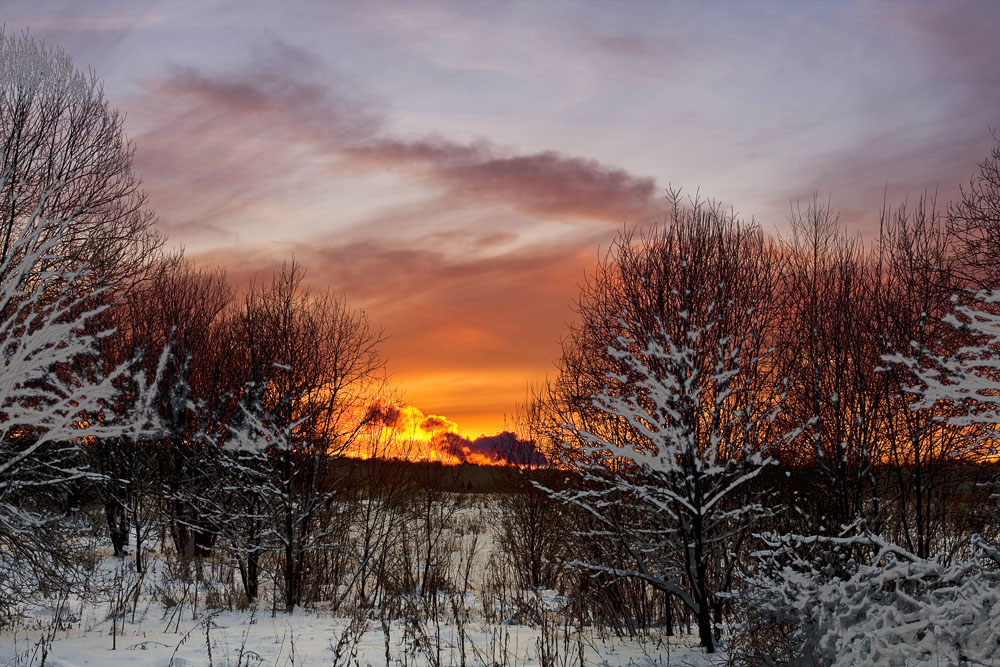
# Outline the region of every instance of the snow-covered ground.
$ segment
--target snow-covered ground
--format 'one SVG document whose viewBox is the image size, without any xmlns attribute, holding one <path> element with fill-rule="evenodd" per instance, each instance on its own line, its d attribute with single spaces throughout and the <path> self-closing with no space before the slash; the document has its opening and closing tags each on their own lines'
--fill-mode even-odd
<svg viewBox="0 0 1000 667">
<path fill-rule="evenodd" d="M 357 633 L 347 618 L 333 618 L 300 609 L 294 615 L 244 612 L 202 613 L 197 620 L 185 614 L 177 629 L 157 610 L 134 624 L 127 621 L 112 637 L 111 624 L 95 609 L 84 609 L 80 619 L 51 635 L 49 628 L 0 633 L 0 663 L 16 665 L 42 664 L 41 636 L 50 635 L 45 664 L 66 666 L 91 665 L 110 667 L 133 665 L 359 665 L 462 665 L 461 641 L 455 624 L 440 627 L 440 654 L 435 633 L 429 643 L 418 642 L 403 620 L 391 623 L 387 634 L 377 620 L 369 623 L 366 631 Z M 714 662 L 697 647 L 697 637 L 677 637 L 655 641 L 601 640 L 584 636 L 584 665 L 709 665 L 723 662 L 717 655 Z M 485 627 L 472 623 L 465 627 L 465 665 L 541 666 L 538 629 L 519 625 Z M 580 665 L 580 643 L 573 635 L 548 664 L 559 665 Z"/>
<path fill-rule="evenodd" d="M 541 591 L 535 602 L 545 618 L 541 628 L 514 617 L 502 624 L 483 621 L 485 574 L 495 541 L 482 519 L 484 506 L 460 507 L 449 519 L 465 550 L 471 546 L 473 563 L 468 593 L 443 595 L 435 617 L 417 596 L 413 601 L 414 614 L 397 614 L 393 620 L 383 621 L 378 609 L 356 618 L 315 609 L 297 609 L 291 616 L 263 601 L 257 611 L 234 609 L 231 593 L 239 583 L 219 578 L 225 568 L 205 563 L 200 577 L 182 576 L 174 556 L 151 545 L 145 549 L 148 569 L 140 579 L 131 558 L 118 559 L 104 547 L 90 576 L 88 600 L 68 594 L 25 609 L 22 617 L 0 630 L 0 665 L 98 665 L 102 667 L 137 665 L 291 666 L 295 665 L 378 666 L 467 666 L 526 667 L 681 665 L 701 666 L 725 663 L 724 654 L 705 655 L 695 635 L 669 637 L 653 634 L 641 639 L 623 639 L 590 627 L 566 627 L 559 609 L 562 599 L 553 591 Z M 465 619 L 460 627 L 455 618 Z"/>
</svg>

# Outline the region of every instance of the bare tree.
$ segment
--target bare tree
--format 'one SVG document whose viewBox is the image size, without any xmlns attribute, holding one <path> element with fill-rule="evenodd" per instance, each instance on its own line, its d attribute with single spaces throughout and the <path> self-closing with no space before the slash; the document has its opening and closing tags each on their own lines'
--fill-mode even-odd
<svg viewBox="0 0 1000 667">
<path fill-rule="evenodd" d="M 562 504 L 539 487 L 550 481 L 558 471 L 546 463 L 535 450 L 536 444 L 548 436 L 544 424 L 544 405 L 529 394 L 528 398 L 509 418 L 513 423 L 508 428 L 527 440 L 513 439 L 505 450 L 497 453 L 512 464 L 498 472 L 502 480 L 503 493 L 498 495 L 493 504 L 495 517 L 492 523 L 498 554 L 504 558 L 519 590 L 555 589 L 570 547 L 569 519 Z"/>
<path fill-rule="evenodd" d="M 713 609 L 718 617 L 735 561 L 754 521 L 766 511 L 751 496 L 749 484 L 765 463 L 762 452 L 784 438 L 774 421 L 786 387 L 775 375 L 770 356 L 775 288 L 780 274 L 780 256 L 754 225 L 745 225 L 714 204 L 695 201 L 686 208 L 674 192 L 671 222 L 636 241 L 625 233 L 584 289 L 580 307 L 581 322 L 573 329 L 551 401 L 558 422 L 572 425 L 562 438 L 561 459 L 581 473 L 583 485 L 555 493 L 558 498 L 585 511 L 595 522 L 589 537 L 622 547 L 627 561 L 584 562 L 579 565 L 616 575 L 637 577 L 681 601 L 696 615 L 702 646 L 714 651 Z"/>
<path fill-rule="evenodd" d="M 30 593 L 38 580 L 57 573 L 71 547 L 64 541 L 56 538 L 65 506 L 60 500 L 70 482 L 93 477 L 81 452 L 92 440 L 117 437 L 139 438 L 153 420 L 151 386 L 141 372 L 133 374 L 133 364 L 127 361 L 104 372 L 99 363 L 99 340 L 109 332 L 91 333 L 91 323 L 102 311 L 89 291 L 80 289 L 83 273 L 75 267 L 57 271 L 61 235 L 68 222 L 43 216 L 49 208 L 43 200 L 26 219 L 0 262 L 0 348 L 3 352 L 0 368 L 0 572 L 0 607 Z M 120 394 L 120 382 L 127 379 L 135 389 L 127 410 L 113 411 Z"/>
<path fill-rule="evenodd" d="M 367 409 L 384 385 L 383 362 L 376 351 L 383 334 L 371 326 L 363 313 L 350 309 L 343 298 L 329 293 L 313 295 L 302 286 L 303 272 L 294 262 L 275 276 L 269 289 L 252 285 L 236 318 L 237 341 L 245 380 L 242 423 L 235 426 L 225 446 L 233 451 L 256 452 L 266 481 L 254 484 L 269 518 L 261 536 L 279 556 L 284 604 L 289 612 L 304 601 L 309 556 L 337 535 L 335 504 L 343 471 L 335 465 L 338 458 L 352 451 L 374 415 Z"/>
<path fill-rule="evenodd" d="M 790 297 L 789 310 L 783 315 L 779 350 L 785 376 L 795 379 L 785 412 L 791 426 L 806 426 L 799 439 L 791 444 L 787 457 L 791 463 L 810 466 L 818 472 L 819 492 L 813 494 L 812 516 L 836 533 L 840 526 L 863 516 L 874 529 L 885 519 L 885 505 L 879 502 L 876 469 L 884 453 L 881 429 L 887 412 L 886 377 L 877 372 L 884 342 L 879 319 L 882 286 L 872 260 L 859 240 L 847 239 L 838 228 L 838 219 L 827 204 L 814 200 L 806 209 L 795 207 L 791 219 L 794 235 L 786 250 L 791 261 L 782 288 Z"/>
<path fill-rule="evenodd" d="M 344 583 L 345 591 L 352 590 L 359 609 L 375 609 L 386 623 L 396 609 L 397 596 L 402 590 L 399 578 L 408 578 L 399 559 L 399 553 L 405 549 L 406 523 L 411 520 L 413 509 L 412 479 L 407 468 L 389 459 L 413 453 L 414 444 L 402 430 L 395 400 L 371 405 L 365 420 L 367 425 L 363 434 L 356 442 L 354 455 L 360 456 L 362 461 L 351 465 L 352 472 L 349 487 L 353 493 L 350 530 L 353 538 L 350 550 L 351 557 Z"/>
<path fill-rule="evenodd" d="M 950 204 L 948 210 L 948 229 L 958 240 L 957 251 L 966 277 L 983 289 L 1000 287 L 1000 263 L 997 259 L 1000 255 L 1000 144 L 994 148 L 989 156 L 979 164 L 979 171 L 962 190 L 960 199 Z"/>
<path fill-rule="evenodd" d="M 78 279 L 102 283 L 121 289 L 140 278 L 164 240 L 154 228 L 152 212 L 146 207 L 146 197 L 132 168 L 134 145 L 124 136 L 124 116 L 109 106 L 97 76 L 77 70 L 64 52 L 39 42 L 26 33 L 12 36 L 0 30 L 0 173 L 7 174 L 0 192 L 0 257 L 16 251 L 16 241 L 40 202 L 42 216 L 67 221 L 62 230 L 41 232 L 58 239 L 56 251 L 63 266 L 87 267 L 87 274 Z M 40 197 L 52 184 L 59 187 Z"/>
</svg>

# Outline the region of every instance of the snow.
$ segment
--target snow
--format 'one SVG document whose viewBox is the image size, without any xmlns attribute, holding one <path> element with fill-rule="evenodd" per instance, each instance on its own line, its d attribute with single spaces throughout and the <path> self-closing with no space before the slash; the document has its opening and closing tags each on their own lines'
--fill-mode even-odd
<svg viewBox="0 0 1000 667">
<path fill-rule="evenodd" d="M 955 558 L 949 563 L 940 555 L 925 559 L 864 530 L 861 534 L 832 537 L 786 535 L 766 537 L 769 548 L 759 553 L 761 565 L 747 582 L 746 595 L 758 621 L 788 627 L 785 649 L 808 664 L 837 665 L 891 665 L 998 664 L 1000 653 L 1000 576 L 989 545 L 974 536 L 971 544 L 977 550 L 971 558 Z"/>
<path fill-rule="evenodd" d="M 336 664 L 337 643 L 349 633 L 350 621 L 298 610 L 293 616 L 254 615 L 249 612 L 222 612 L 182 623 L 180 632 L 166 632 L 149 618 L 138 624 L 126 624 L 124 633 L 117 638 L 118 648 L 112 651 L 112 638 L 106 623 L 94 623 L 94 614 L 86 612 L 81 624 L 57 634 L 50 647 L 46 664 L 54 666 L 100 665 L 106 667 L 133 665 L 293 665 Z M 586 665 L 710 665 L 724 662 L 717 654 L 711 661 L 697 646 L 697 636 L 664 639 L 662 643 L 650 641 L 589 640 L 584 648 Z M 492 663 L 529 666 L 539 665 L 538 629 L 521 625 L 475 626 L 466 629 L 467 662 L 471 665 Z M 356 642 L 349 636 L 339 665 L 386 665 L 387 637 L 377 622 L 373 622 Z M 388 645 L 391 665 L 432 665 L 408 634 L 404 621 L 396 621 L 389 626 Z M 41 656 L 36 644 L 43 631 L 20 633 L 15 640 L 9 633 L 1 634 L 0 660 L 14 664 L 38 664 Z M 458 630 L 452 625 L 441 628 L 441 640 L 444 648 L 442 664 L 458 664 Z M 580 664 L 576 653 L 568 657 L 572 664 Z"/>
<path fill-rule="evenodd" d="M 538 601 L 547 621 L 541 627 L 517 623 L 483 623 L 479 590 L 463 597 L 470 620 L 459 625 L 446 613 L 435 622 L 432 618 L 401 618 L 382 624 L 377 609 L 355 618 L 298 608 L 291 614 L 268 609 L 249 610 L 206 608 L 204 591 L 199 605 L 163 603 L 184 586 L 171 580 L 163 555 L 152 551 L 140 598 L 125 600 L 125 611 L 113 625 L 109 604 L 50 598 L 26 610 L 20 619 L 0 631 L 0 665 L 40 665 L 44 651 L 46 665 L 68 667 L 91 665 L 110 667 L 141 664 L 158 666 L 221 665 L 391 665 L 460 665 L 463 651 L 468 665 L 492 664 L 529 667 L 544 664 L 539 656 L 547 650 L 548 664 L 601 666 L 632 665 L 702 665 L 725 664 L 725 654 L 706 655 L 698 645 L 698 636 L 650 636 L 634 639 L 617 639 L 586 627 L 582 634 L 555 621 L 562 601 L 557 591 L 539 590 Z M 93 574 L 94 585 L 128 582 L 136 577 L 131 561 L 105 554 Z M 472 578 L 481 581 L 485 577 L 480 570 Z"/>
</svg>

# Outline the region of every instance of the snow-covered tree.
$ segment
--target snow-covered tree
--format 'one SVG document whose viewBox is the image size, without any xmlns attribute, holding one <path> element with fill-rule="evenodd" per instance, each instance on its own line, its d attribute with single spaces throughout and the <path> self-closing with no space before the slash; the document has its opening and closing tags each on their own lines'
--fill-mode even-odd
<svg viewBox="0 0 1000 667">
<path fill-rule="evenodd" d="M 756 224 L 743 222 L 717 204 L 696 199 L 685 202 L 675 190 L 667 196 L 672 208 L 667 222 L 642 234 L 623 233 L 583 287 L 577 308 L 580 317 L 565 341 L 559 376 L 545 388 L 543 418 L 552 428 L 546 439 L 558 464 L 579 470 L 579 482 L 557 496 L 580 509 L 581 533 L 591 537 L 581 542 L 575 562 L 597 578 L 634 577 L 681 601 L 697 618 L 701 641 L 708 650 L 714 649 L 713 624 L 721 621 L 734 572 L 754 521 L 768 511 L 754 498 L 754 483 L 771 451 L 780 450 L 787 427 L 776 418 L 788 386 L 779 378 L 773 344 L 781 318 L 781 278 L 787 255 L 765 238 Z"/>
<path fill-rule="evenodd" d="M 0 258 L 0 447 L 0 584 L 0 606 L 32 590 L 31 581 L 57 572 L 69 546 L 53 537 L 62 517 L 74 507 L 68 496 L 71 483 L 94 477 L 80 453 L 94 439 L 117 437 L 137 438 L 154 423 L 151 385 L 128 361 L 105 372 L 98 362 L 99 340 L 111 331 L 94 332 L 92 323 L 102 311 L 93 288 L 79 288 L 85 274 L 81 268 L 64 269 L 57 251 L 70 218 L 48 219 L 41 213 L 49 208 L 45 200 L 58 188 L 45 192 L 35 210 L 23 222 L 6 255 Z M 126 409 L 116 408 L 124 382 L 134 387 Z"/>
<path fill-rule="evenodd" d="M 627 553 L 627 560 L 579 561 L 574 565 L 614 575 L 638 577 L 659 590 L 679 598 L 697 618 L 702 646 L 714 650 L 712 610 L 723 601 L 717 595 L 725 591 L 726 561 L 747 537 L 749 528 L 768 510 L 753 498 L 751 483 L 768 463 L 761 449 L 777 438 L 774 423 L 785 391 L 752 381 L 751 369 L 758 366 L 761 343 L 755 331 L 721 331 L 714 304 L 706 317 L 687 311 L 677 312 L 669 328 L 661 323 L 641 349 L 625 339 L 608 353 L 623 364 L 624 372 L 612 377 L 615 386 L 594 397 L 594 406 L 610 419 L 620 422 L 623 437 L 615 439 L 574 428 L 575 441 L 563 453 L 581 475 L 581 483 L 554 495 L 583 511 L 594 523 L 587 536 L 613 544 Z"/>
<path fill-rule="evenodd" d="M 950 414 L 946 418 L 950 424 L 971 429 L 987 427 L 987 436 L 1000 421 L 1000 290 L 981 290 L 970 295 L 954 295 L 951 300 L 956 304 L 953 312 L 944 317 L 944 321 L 966 336 L 966 342 L 952 352 L 943 353 L 926 347 L 916 341 L 910 342 L 916 353 L 909 355 L 886 355 L 885 360 L 890 363 L 899 364 L 910 370 L 918 381 L 909 388 L 919 399 L 911 404 L 913 409 L 928 409 L 944 404 L 958 410 L 958 414 Z"/>
<path fill-rule="evenodd" d="M 765 549 L 759 552 L 760 566 L 744 583 L 741 595 L 747 611 L 735 655 L 752 663 L 845 666 L 849 665 L 998 664 L 1000 656 L 1000 552 L 974 537 L 972 557 L 945 560 L 941 555 L 924 559 L 867 531 L 839 536 L 765 536 Z"/>
</svg>

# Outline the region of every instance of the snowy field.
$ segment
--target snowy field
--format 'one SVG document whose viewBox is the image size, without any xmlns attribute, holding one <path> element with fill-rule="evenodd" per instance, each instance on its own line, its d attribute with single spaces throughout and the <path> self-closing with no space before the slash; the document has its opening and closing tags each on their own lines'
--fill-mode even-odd
<svg viewBox="0 0 1000 667">
<path fill-rule="evenodd" d="M 708 665 L 725 663 L 722 655 L 708 656 L 697 646 L 697 636 L 649 637 L 639 640 L 603 638 L 585 628 L 582 636 L 574 630 L 469 622 L 462 627 L 447 622 L 394 620 L 383 625 L 377 618 L 359 619 L 332 616 L 301 609 L 290 615 L 269 611 L 234 611 L 168 608 L 145 597 L 138 602 L 135 617 L 129 609 L 113 623 L 107 606 L 80 602 L 36 608 L 16 626 L 0 632 L 0 664 L 69 666 L 190 665 L 254 666 L 259 665 L 499 665 L 521 666 L 550 665 Z M 107 567 L 115 568 L 114 559 L 108 559 Z"/>
<path fill-rule="evenodd" d="M 128 621 L 114 633 L 101 610 L 79 607 L 61 630 L 39 629 L 0 633 L 0 662 L 11 665 L 42 665 L 43 656 L 42 637 L 49 637 L 44 664 L 55 666 L 99 665 L 105 667 L 133 665 L 359 665 L 504 665 L 529 667 L 536 665 L 708 665 L 725 663 L 717 654 L 714 662 L 697 647 L 697 637 L 686 636 L 644 641 L 607 640 L 585 637 L 582 647 L 575 637 L 559 647 L 560 653 L 548 664 L 541 657 L 539 629 L 516 625 L 483 626 L 473 623 L 464 629 L 465 663 L 457 626 L 440 626 L 440 644 L 418 642 L 405 622 L 397 621 L 384 628 L 375 620 L 360 634 L 348 619 L 327 617 L 303 610 L 291 616 L 234 612 L 203 613 L 196 620 L 185 614 L 178 630 L 164 618 L 163 609 L 134 623 Z"/>
<path fill-rule="evenodd" d="M 142 665 L 290 666 L 294 665 L 413 666 L 495 665 L 499 666 L 704 665 L 725 664 L 724 654 L 705 655 L 694 634 L 668 637 L 654 631 L 641 638 L 619 638 L 603 629 L 569 626 L 560 607 L 563 600 L 555 591 L 520 592 L 538 614 L 530 624 L 506 611 L 507 622 L 486 622 L 503 604 L 489 591 L 491 558 L 497 545 L 489 523 L 488 501 L 474 501 L 448 517 L 448 526 L 437 543 L 450 546 L 453 577 L 461 570 L 469 573 L 466 590 L 442 595 L 435 603 L 416 594 L 401 607 L 411 612 L 385 614 L 379 608 L 347 615 L 318 609 L 297 609 L 289 616 L 265 595 L 256 610 L 234 608 L 238 581 L 226 565 L 211 559 L 202 564 L 200 578 L 178 571 L 172 552 L 147 547 L 147 570 L 140 578 L 131 558 L 118 559 L 102 546 L 88 578 L 89 598 L 65 594 L 25 609 L 20 618 L 0 631 L 0 665 L 99 665 L 103 667 Z"/>
</svg>

